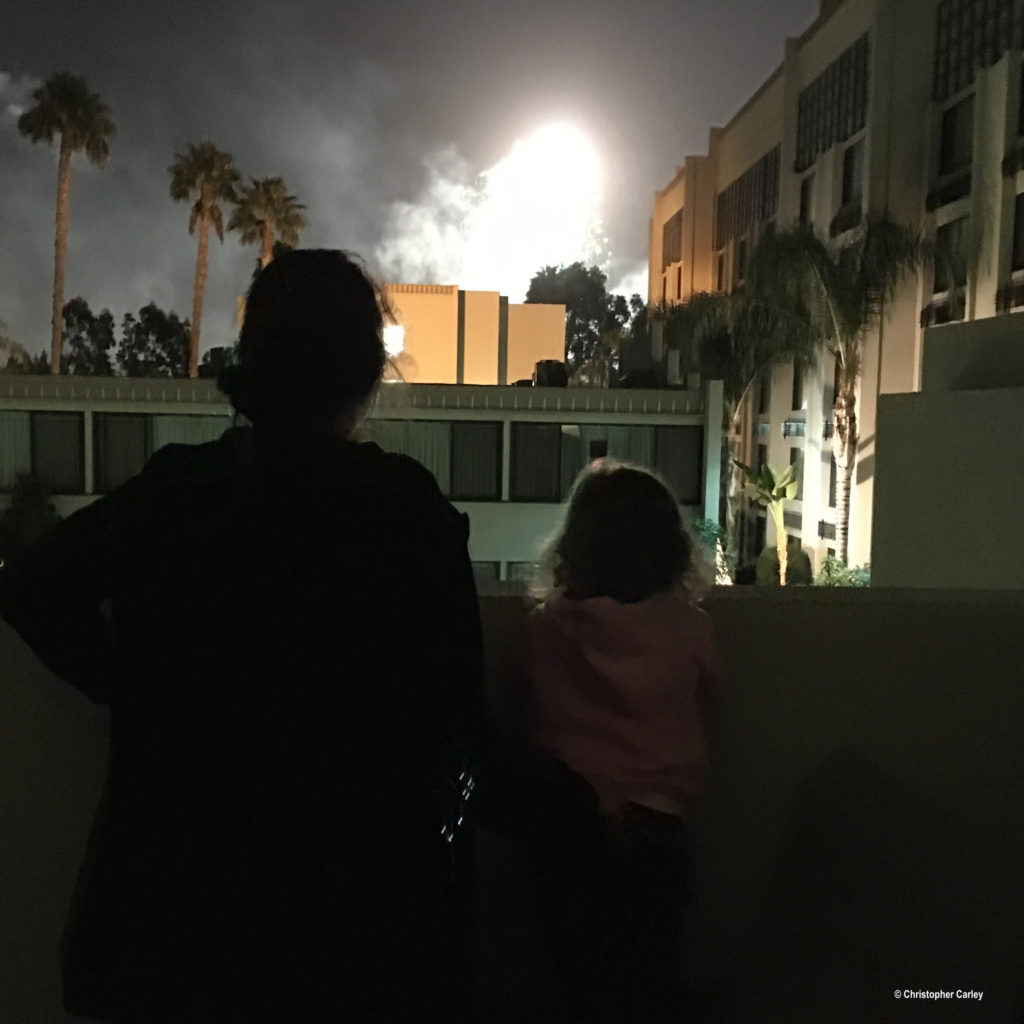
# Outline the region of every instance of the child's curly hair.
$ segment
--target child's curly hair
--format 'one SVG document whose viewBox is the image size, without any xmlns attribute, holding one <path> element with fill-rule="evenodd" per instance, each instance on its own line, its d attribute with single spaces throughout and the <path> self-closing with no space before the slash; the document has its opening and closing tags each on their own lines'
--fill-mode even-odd
<svg viewBox="0 0 1024 1024">
<path fill-rule="evenodd" d="M 569 495 L 564 523 L 545 547 L 539 561 L 539 583 L 530 590 L 534 597 L 542 600 L 555 590 L 572 599 L 606 596 L 623 603 L 636 603 L 664 591 L 679 590 L 695 599 L 706 586 L 693 543 L 683 523 L 677 500 L 668 486 L 651 470 L 610 459 L 592 461 L 578 476 Z"/>
</svg>

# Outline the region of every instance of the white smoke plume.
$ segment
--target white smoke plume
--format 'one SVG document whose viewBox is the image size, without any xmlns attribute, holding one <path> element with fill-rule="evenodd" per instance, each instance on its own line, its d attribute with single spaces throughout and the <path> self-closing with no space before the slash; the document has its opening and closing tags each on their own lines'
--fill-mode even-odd
<svg viewBox="0 0 1024 1024">
<path fill-rule="evenodd" d="M 509 153 L 474 179 L 466 162 L 452 149 L 435 154 L 427 164 L 428 182 L 415 202 L 394 202 L 389 207 L 384 238 L 374 254 L 385 275 L 395 282 L 454 284 L 470 289 L 500 291 L 514 301 L 521 301 L 534 274 L 543 266 L 568 264 L 578 260 L 606 267 L 610 255 L 601 228 L 602 175 L 597 153 L 584 134 L 568 124 L 552 123 L 514 144 Z"/>
</svg>

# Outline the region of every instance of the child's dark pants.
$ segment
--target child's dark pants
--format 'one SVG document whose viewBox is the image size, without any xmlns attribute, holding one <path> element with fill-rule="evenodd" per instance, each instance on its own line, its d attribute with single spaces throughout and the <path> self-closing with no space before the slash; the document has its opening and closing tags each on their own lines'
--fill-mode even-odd
<svg viewBox="0 0 1024 1024">
<path fill-rule="evenodd" d="M 536 889 L 563 1003 L 556 1011 L 565 1020 L 622 1024 L 657 1024 L 686 1020 L 681 941 L 683 907 L 687 900 L 687 842 L 681 819 L 629 802 L 615 819 L 581 820 L 578 815 L 568 815 L 563 829 L 552 828 L 535 839 L 533 862 Z"/>
</svg>

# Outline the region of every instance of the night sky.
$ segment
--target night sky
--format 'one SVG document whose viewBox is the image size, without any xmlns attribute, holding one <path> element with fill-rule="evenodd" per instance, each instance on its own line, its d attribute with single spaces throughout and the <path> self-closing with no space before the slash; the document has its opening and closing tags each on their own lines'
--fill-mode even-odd
<svg viewBox="0 0 1024 1024">
<path fill-rule="evenodd" d="M 799 34 L 817 14 L 817 0 L 644 0 L 634 3 L 517 0 L 513 3 L 450 0 L 445 4 L 251 0 L 236 3 L 6 0 L 0 17 L 0 316 L 10 335 L 34 352 L 48 347 L 57 148 L 31 144 L 16 132 L 16 115 L 30 102 L 28 92 L 55 70 L 76 71 L 105 99 L 118 130 L 105 169 L 74 160 L 66 299 L 82 294 L 94 310 L 109 307 L 117 319 L 151 301 L 187 317 L 190 312 L 196 241 L 187 234 L 188 210 L 169 199 L 167 167 L 188 143 L 209 139 L 228 152 L 246 177 L 280 175 L 308 209 L 302 244 L 355 249 L 383 279 L 445 283 L 503 291 L 518 302 L 543 257 L 531 263 L 528 218 L 522 218 L 528 259 L 493 282 L 478 280 L 459 251 L 463 217 L 472 218 L 486 198 L 486 173 L 511 152 L 515 143 L 551 120 L 571 122 L 594 143 L 603 173 L 599 254 L 613 286 L 645 290 L 647 235 L 653 192 L 667 183 L 685 154 L 705 152 L 709 126 L 724 123 L 781 61 L 785 36 Z M 257 253 L 228 234 L 223 245 L 212 241 L 201 348 L 232 342 L 235 297 L 246 288 Z M 592 254 L 566 251 L 563 262 Z"/>
</svg>

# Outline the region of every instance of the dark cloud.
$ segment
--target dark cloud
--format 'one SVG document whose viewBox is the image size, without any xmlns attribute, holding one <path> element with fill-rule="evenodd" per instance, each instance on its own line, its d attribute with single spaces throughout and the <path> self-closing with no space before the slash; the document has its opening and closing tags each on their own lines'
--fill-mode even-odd
<svg viewBox="0 0 1024 1024">
<path fill-rule="evenodd" d="M 645 260 L 651 197 L 687 153 L 704 151 L 709 125 L 724 122 L 781 60 L 784 36 L 801 31 L 816 14 L 816 0 L 736 0 L 724 19 L 720 2 L 659 0 L 630 5 L 599 0 L 520 0 L 516 4 L 455 0 L 439 6 L 395 0 L 387 4 L 246 1 L 69 4 L 61 0 L 7 0 L 0 52 L 0 315 L 13 336 L 37 351 L 47 342 L 56 172 L 54 152 L 19 137 L 14 121 L 32 86 L 55 70 L 76 70 L 106 99 L 118 129 L 108 165 L 101 170 L 75 159 L 66 296 L 83 295 L 94 308 L 109 307 L 117 317 L 152 300 L 185 316 L 190 312 L 196 241 L 187 234 L 188 209 L 169 199 L 167 167 L 188 142 L 209 138 L 231 153 L 247 176 L 281 175 L 309 209 L 305 244 L 343 245 L 374 259 L 398 203 L 416 204 L 446 152 L 469 180 L 501 159 L 516 139 L 552 117 L 583 125 L 605 161 L 607 186 L 604 216 L 613 280 Z M 248 284 L 255 256 L 230 237 L 212 247 L 203 326 L 203 347 L 231 340 L 236 297 Z"/>
</svg>

